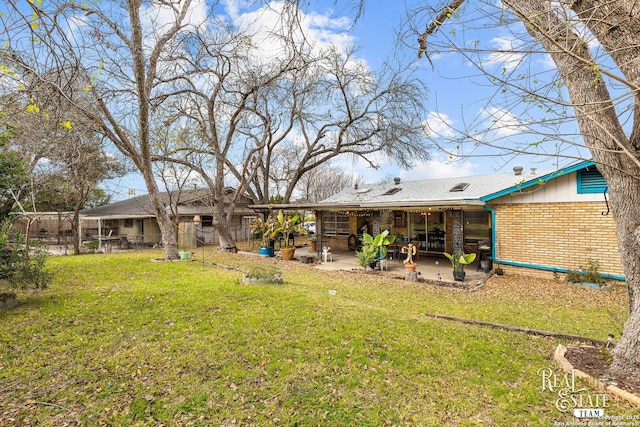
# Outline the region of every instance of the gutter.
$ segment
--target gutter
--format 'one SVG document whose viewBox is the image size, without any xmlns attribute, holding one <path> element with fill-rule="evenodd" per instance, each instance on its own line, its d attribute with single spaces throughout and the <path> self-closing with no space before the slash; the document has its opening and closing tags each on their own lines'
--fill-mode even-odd
<svg viewBox="0 0 640 427">
<path fill-rule="evenodd" d="M 359 206 L 364 209 L 387 208 L 396 208 L 398 209 L 409 208 L 438 207 L 447 208 L 445 207 L 457 208 L 467 206 L 484 206 L 484 203 L 478 199 L 451 199 L 449 200 L 415 201 L 404 201 L 398 200 L 386 202 L 372 201 L 361 202 Z"/>
<path fill-rule="evenodd" d="M 541 265 L 525 263 L 513 261 L 501 260 L 496 257 L 496 244 L 491 244 L 491 256 L 494 263 L 517 267 L 527 268 L 531 269 L 561 273 L 567 273 L 569 269 L 564 268 Z M 492 242 L 496 242 L 495 212 L 495 209 L 491 207 L 486 206 L 483 208 L 490 213 L 491 221 L 491 236 Z M 625 281 L 627 280 L 625 276 L 621 275 L 606 273 L 601 273 L 601 276 L 606 279 Z"/>
</svg>

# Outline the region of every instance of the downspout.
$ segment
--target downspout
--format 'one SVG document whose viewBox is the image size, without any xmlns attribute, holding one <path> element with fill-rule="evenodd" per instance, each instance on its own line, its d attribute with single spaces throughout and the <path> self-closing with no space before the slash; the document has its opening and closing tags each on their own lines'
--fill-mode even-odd
<svg viewBox="0 0 640 427">
<path fill-rule="evenodd" d="M 512 261 L 500 260 L 496 258 L 496 243 L 495 209 L 485 205 L 484 209 L 490 212 L 491 220 L 491 236 L 492 242 L 491 249 L 492 253 L 491 254 L 493 262 L 500 264 L 518 267 L 554 272 L 563 273 L 567 273 L 569 270 L 565 268 L 555 267 L 524 263 Z M 624 275 L 620 275 L 607 273 L 600 273 L 603 278 L 622 281 L 626 281 L 626 277 Z"/>
</svg>

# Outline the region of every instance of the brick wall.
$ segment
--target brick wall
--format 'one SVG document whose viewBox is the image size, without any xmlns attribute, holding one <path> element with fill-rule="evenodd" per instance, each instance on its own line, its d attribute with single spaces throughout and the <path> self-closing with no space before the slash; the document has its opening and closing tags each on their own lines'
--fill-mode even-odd
<svg viewBox="0 0 640 427">
<path fill-rule="evenodd" d="M 602 202 L 560 203 L 498 204 L 494 206 L 496 215 L 495 222 L 497 258 L 502 260 L 543 266 L 577 270 L 580 266 L 587 268 L 589 259 L 600 261 L 599 272 L 624 275 L 618 252 L 616 233 L 612 215 L 602 215 L 604 206 Z M 526 274 L 551 275 L 548 273 L 527 269 Z M 514 271 L 513 267 L 504 266 L 506 271 Z"/>
<path fill-rule="evenodd" d="M 336 250 L 348 250 L 348 237 L 344 236 L 322 236 L 322 244 Z"/>
</svg>

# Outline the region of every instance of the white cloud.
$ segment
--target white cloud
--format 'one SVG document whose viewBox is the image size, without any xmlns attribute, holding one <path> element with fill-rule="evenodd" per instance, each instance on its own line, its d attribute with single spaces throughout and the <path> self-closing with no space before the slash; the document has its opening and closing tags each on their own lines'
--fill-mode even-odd
<svg viewBox="0 0 640 427">
<path fill-rule="evenodd" d="M 404 180 L 416 180 L 434 178 L 456 177 L 473 175 L 478 173 L 477 169 L 481 166 L 477 163 L 473 163 L 469 159 L 451 158 L 443 154 L 437 156 L 433 159 L 425 164 L 417 166 L 410 170 L 402 171 L 399 176 Z"/>
<path fill-rule="evenodd" d="M 429 112 L 428 117 L 423 124 L 425 135 L 429 138 L 433 139 L 454 137 L 455 133 L 454 127 L 455 121 L 450 116 L 445 113 L 433 112 Z"/>
<path fill-rule="evenodd" d="M 525 56 L 525 54 L 519 50 L 522 45 L 521 41 L 514 38 L 496 37 L 490 40 L 490 44 L 495 45 L 495 51 L 488 55 L 483 62 L 484 67 L 498 67 L 507 70 L 513 70 L 519 66 Z"/>
<path fill-rule="evenodd" d="M 485 130 L 484 134 L 490 134 L 494 137 L 499 138 L 517 135 L 523 133 L 528 129 L 526 124 L 522 122 L 519 118 L 509 111 L 494 107 L 481 110 L 480 117 L 484 119 L 485 126 Z"/>
<path fill-rule="evenodd" d="M 291 6 L 286 2 L 278 1 L 271 2 L 258 9 L 252 10 L 243 10 L 248 4 L 244 1 L 229 0 L 225 3 L 227 13 L 235 25 L 242 30 L 246 30 L 253 34 L 251 41 L 252 45 L 259 47 L 258 52 L 266 60 L 278 56 L 282 48 L 273 34 L 281 34 L 286 24 L 287 14 L 284 9 Z M 324 13 L 312 12 L 308 14 L 298 10 L 299 28 L 295 30 L 294 36 L 297 43 L 305 42 L 316 51 L 333 48 L 340 52 L 344 52 L 353 45 L 354 39 L 345 32 L 351 24 L 351 20 L 345 17 L 332 18 L 330 10 Z"/>
<path fill-rule="evenodd" d="M 152 30 L 153 34 L 157 35 L 163 33 L 162 29 L 169 28 L 176 20 L 176 10 L 165 5 L 155 3 L 151 3 L 146 8 L 145 6 L 141 14 L 146 21 L 145 27 Z M 193 27 L 197 27 L 206 21 L 207 17 L 207 9 L 206 0 L 193 0 L 183 22 Z"/>
</svg>

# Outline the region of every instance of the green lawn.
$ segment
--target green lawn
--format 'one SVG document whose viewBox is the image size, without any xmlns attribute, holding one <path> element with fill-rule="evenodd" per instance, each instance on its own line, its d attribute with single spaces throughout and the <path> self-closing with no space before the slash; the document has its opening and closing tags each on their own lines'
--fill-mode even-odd
<svg viewBox="0 0 640 427">
<path fill-rule="evenodd" d="M 19 293 L 20 306 L 0 313 L 0 425 L 174 425 L 322 425 L 339 426 L 420 425 L 553 425 L 554 421 L 577 421 L 571 413 L 562 414 L 553 406 L 558 395 L 541 389 L 540 368 L 553 367 L 552 352 L 561 341 L 429 318 L 424 313 L 436 313 L 605 339 L 609 331 L 619 337 L 626 314 L 626 291 L 619 287 L 608 293 L 575 288 L 556 282 L 505 276 L 491 280 L 480 290 L 472 293 L 388 279 L 378 275 L 319 271 L 301 263 L 281 262 L 285 285 L 245 286 L 238 283 L 243 274 L 211 262 L 248 270 L 248 266 L 275 260 L 236 254 L 198 253 L 199 262 L 149 263 L 162 253 L 140 253 L 49 258 L 47 266 L 57 275 L 50 289 L 36 293 Z M 638 413 L 630 404 L 613 402 L 606 415 Z"/>
</svg>

